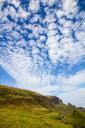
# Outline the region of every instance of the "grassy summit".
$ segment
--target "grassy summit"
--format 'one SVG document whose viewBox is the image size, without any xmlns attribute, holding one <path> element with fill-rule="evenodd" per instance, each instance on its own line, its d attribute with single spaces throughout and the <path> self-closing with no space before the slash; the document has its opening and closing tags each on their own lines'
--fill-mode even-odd
<svg viewBox="0 0 85 128">
<path fill-rule="evenodd" d="M 43 96 L 37 93 L 30 91 L 19 89 L 14 88 L 0 85 L 0 128 L 85 128 L 85 109 L 80 109 L 70 105 L 65 105 L 58 97 L 52 96 Z"/>
</svg>

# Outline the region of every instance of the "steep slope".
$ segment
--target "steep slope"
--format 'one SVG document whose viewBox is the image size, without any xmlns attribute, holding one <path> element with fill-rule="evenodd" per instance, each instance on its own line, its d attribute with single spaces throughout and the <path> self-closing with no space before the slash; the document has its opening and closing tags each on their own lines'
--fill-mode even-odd
<svg viewBox="0 0 85 128">
<path fill-rule="evenodd" d="M 61 101 L 58 97 L 54 96 L 44 96 L 34 92 L 20 89 L 16 88 L 18 89 L 12 87 L 4 86 L 0 86 L 0 105 L 6 104 L 7 105 L 24 105 L 35 106 L 39 106 L 47 108 L 55 108 L 56 105 L 62 103 L 62 99 Z"/>
<path fill-rule="evenodd" d="M 85 128 L 85 109 L 80 108 L 80 109 L 73 106 L 69 104 L 70 105 L 67 105 L 63 104 L 62 99 L 61 101 L 58 97 L 52 96 L 43 96 L 37 93 L 30 91 L 14 88 L 0 85 L 0 128 L 38 128 Z"/>
</svg>

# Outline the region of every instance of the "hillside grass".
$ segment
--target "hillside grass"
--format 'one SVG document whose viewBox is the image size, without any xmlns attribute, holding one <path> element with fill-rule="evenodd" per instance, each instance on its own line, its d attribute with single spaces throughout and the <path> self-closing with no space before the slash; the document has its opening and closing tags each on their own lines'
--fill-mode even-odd
<svg viewBox="0 0 85 128">
<path fill-rule="evenodd" d="M 0 109 L 0 124 L 1 128 L 10 128 L 8 127 L 13 128 L 74 128 L 71 125 L 62 123 L 60 120 L 57 120 L 57 116 L 59 119 L 59 117 L 58 113 L 48 113 L 48 111 L 47 110 L 41 111 L 43 110 L 37 110 L 37 114 L 36 112 L 31 112 L 28 110 L 23 109 L 19 108 L 11 108 L 10 107 L 6 108 Z"/>
<path fill-rule="evenodd" d="M 81 110 L 75 107 L 69 106 L 62 103 L 63 104 L 56 104 L 50 103 L 51 101 L 50 102 L 51 97 L 49 97 L 43 96 L 34 92 L 18 89 L 4 86 L 0 85 L 0 128 L 85 128 L 85 109 L 83 109 Z"/>
</svg>

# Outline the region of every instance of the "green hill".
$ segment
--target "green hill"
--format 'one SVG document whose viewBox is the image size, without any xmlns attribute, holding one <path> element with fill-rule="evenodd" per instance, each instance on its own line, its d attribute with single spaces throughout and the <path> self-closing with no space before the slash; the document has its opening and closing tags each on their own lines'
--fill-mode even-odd
<svg viewBox="0 0 85 128">
<path fill-rule="evenodd" d="M 63 104 L 62 100 L 55 96 L 44 96 L 34 92 L 21 89 L 14 88 L 6 86 L 0 85 L 0 128 L 85 128 L 85 109 L 81 108 L 76 108 L 76 107 L 69 104 L 70 105 L 67 105 Z"/>
</svg>

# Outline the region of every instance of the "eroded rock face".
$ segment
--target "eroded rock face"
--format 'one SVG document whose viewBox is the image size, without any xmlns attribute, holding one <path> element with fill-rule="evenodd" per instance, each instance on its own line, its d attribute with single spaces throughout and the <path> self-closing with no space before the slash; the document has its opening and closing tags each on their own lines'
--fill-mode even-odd
<svg viewBox="0 0 85 128">
<path fill-rule="evenodd" d="M 51 96 L 51 100 L 49 100 L 55 104 L 59 104 L 64 102 L 59 98 L 60 97 L 55 96 Z"/>
</svg>

